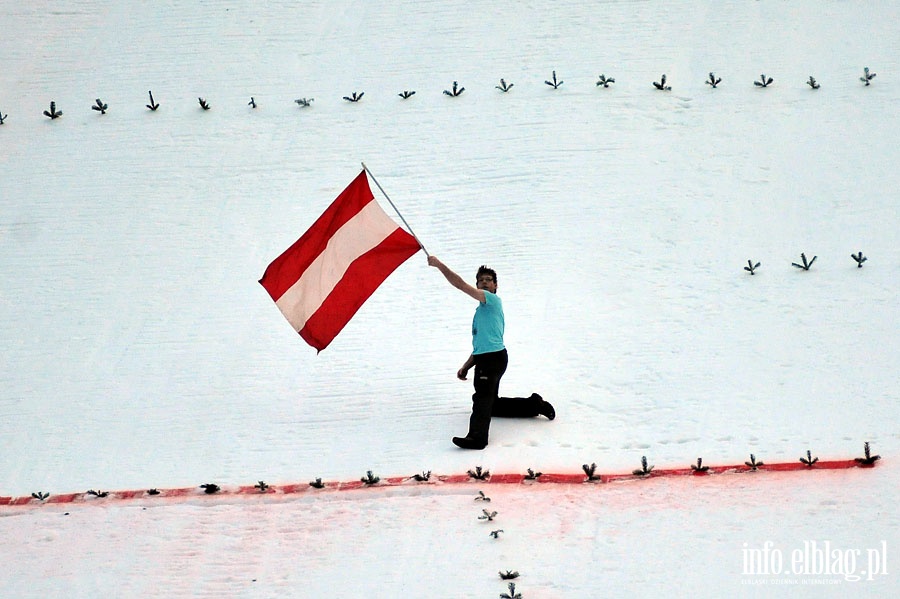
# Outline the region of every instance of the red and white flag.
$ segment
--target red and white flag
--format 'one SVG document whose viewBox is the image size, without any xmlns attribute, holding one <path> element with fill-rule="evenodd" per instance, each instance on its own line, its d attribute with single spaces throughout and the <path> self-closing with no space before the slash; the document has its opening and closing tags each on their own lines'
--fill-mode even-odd
<svg viewBox="0 0 900 599">
<path fill-rule="evenodd" d="M 260 282 L 289 322 L 305 341 L 319 351 L 325 348 L 344 327 L 363 304 L 392 272 L 421 248 L 418 241 L 394 222 L 375 201 L 364 170 L 335 200 L 308 230 L 289 248 L 268 266 Z"/>
</svg>

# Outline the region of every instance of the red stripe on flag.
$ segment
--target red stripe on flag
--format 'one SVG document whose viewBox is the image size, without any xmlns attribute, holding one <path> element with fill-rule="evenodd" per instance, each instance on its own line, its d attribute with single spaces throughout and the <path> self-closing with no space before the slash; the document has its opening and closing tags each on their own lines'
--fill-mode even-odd
<svg viewBox="0 0 900 599">
<path fill-rule="evenodd" d="M 351 263 L 345 274 L 315 313 L 307 320 L 305 325 L 299 333 L 306 342 L 320 351 L 328 345 L 384 280 L 406 260 L 416 253 L 420 247 L 414 237 L 399 227 L 380 244 Z"/>
<path fill-rule="evenodd" d="M 383 281 L 403 262 L 420 249 L 416 239 L 397 225 L 375 201 L 363 170 L 299 239 L 268 266 L 260 282 L 286 318 L 305 341 L 320 351 L 327 346 Z"/>
<path fill-rule="evenodd" d="M 278 300 L 299 278 L 319 255 L 327 244 L 329 239 L 345 224 L 363 209 L 365 205 L 374 200 L 365 172 L 363 170 L 332 203 L 310 228 L 303 235 L 268 266 L 260 282 L 270 295 L 274 302 Z"/>
</svg>

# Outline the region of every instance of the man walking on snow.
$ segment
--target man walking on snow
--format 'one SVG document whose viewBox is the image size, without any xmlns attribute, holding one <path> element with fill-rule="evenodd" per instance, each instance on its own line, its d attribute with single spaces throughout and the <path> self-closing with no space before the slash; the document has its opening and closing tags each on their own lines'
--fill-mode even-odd
<svg viewBox="0 0 900 599">
<path fill-rule="evenodd" d="M 461 380 L 466 380 L 468 371 L 475 366 L 473 404 L 468 433 L 465 437 L 453 437 L 452 442 L 462 448 L 480 450 L 487 446 L 491 416 L 526 418 L 542 415 L 553 421 L 555 417 L 554 407 L 535 392 L 529 398 L 513 398 L 499 397 L 499 383 L 508 365 L 508 355 L 503 341 L 504 319 L 502 304 L 497 294 L 497 277 L 495 271 L 485 266 L 480 267 L 476 276 L 476 287 L 471 286 L 434 256 L 428 256 L 428 264 L 438 269 L 452 285 L 478 301 L 472 325 L 473 351 L 458 371 L 456 376 Z"/>
</svg>

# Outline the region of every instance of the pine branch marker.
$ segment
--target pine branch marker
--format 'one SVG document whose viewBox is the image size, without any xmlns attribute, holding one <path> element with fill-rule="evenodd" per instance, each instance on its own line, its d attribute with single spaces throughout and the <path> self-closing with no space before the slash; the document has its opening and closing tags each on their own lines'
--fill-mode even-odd
<svg viewBox="0 0 900 599">
<path fill-rule="evenodd" d="M 500 599 L 523 599 L 521 593 L 516 593 L 516 587 L 515 583 L 509 583 L 508 586 L 509 593 L 500 593 Z"/>
<path fill-rule="evenodd" d="M 555 89 L 559 89 L 557 88 L 565 82 L 557 79 L 556 71 L 554 70 L 552 73 L 552 80 L 545 80 L 545 84 L 554 88 Z"/>
<path fill-rule="evenodd" d="M 800 462 L 804 463 L 806 466 L 811 467 L 817 462 L 820 461 L 818 457 L 813 458 L 811 455 L 811 451 L 807 449 L 807 454 L 806 458 L 800 458 Z"/>
<path fill-rule="evenodd" d="M 820 84 L 817 83 L 816 79 L 812 76 L 810 76 L 808 81 L 807 82 L 808 85 L 814 90 L 816 90 L 820 88 Z"/>
<path fill-rule="evenodd" d="M 497 539 L 499 538 L 499 534 L 504 532 L 504 530 L 502 529 L 498 529 L 494 530 L 489 533 L 492 538 Z"/>
<path fill-rule="evenodd" d="M 55 120 L 63 115 L 62 111 L 57 111 L 55 102 L 51 100 L 50 105 L 50 111 L 44 111 L 43 114 L 52 120 Z"/>
<path fill-rule="evenodd" d="M 536 472 L 534 471 L 530 468 L 527 469 L 527 474 L 525 475 L 524 480 L 537 480 L 544 473 L 540 472 Z"/>
<path fill-rule="evenodd" d="M 254 487 L 259 490 L 260 493 L 265 493 L 270 489 L 270 485 L 261 480 L 254 486 Z"/>
<path fill-rule="evenodd" d="M 671 91 L 671 86 L 667 86 L 666 83 L 667 78 L 665 74 L 662 74 L 660 82 L 653 82 L 654 87 L 658 90 L 663 91 Z"/>
<path fill-rule="evenodd" d="M 216 484 L 210 483 L 200 485 L 200 488 L 203 488 L 206 494 L 215 494 L 222 489 Z"/>
<path fill-rule="evenodd" d="M 4 124 L 4 122 L 8 115 L 3 115 L 1 111 L 0 114 L 0 125 Z"/>
<path fill-rule="evenodd" d="M 709 72 L 709 78 L 704 82 L 708 85 L 715 89 L 722 80 L 720 76 L 717 78 L 713 72 Z"/>
<path fill-rule="evenodd" d="M 858 254 L 851 254 L 851 256 L 857 263 L 858 268 L 862 268 L 863 264 L 867 259 L 867 256 L 866 258 L 860 250 Z"/>
<path fill-rule="evenodd" d="M 633 471 L 633 475 L 640 476 L 649 476 L 651 473 L 654 467 L 653 465 L 648 466 L 648 464 L 646 456 L 642 456 L 641 462 L 642 464 L 642 468 Z"/>
<path fill-rule="evenodd" d="M 752 471 L 757 471 L 758 468 L 764 465 L 764 463 L 756 460 L 755 456 L 751 452 L 750 457 L 750 461 L 745 463 L 750 469 Z"/>
<path fill-rule="evenodd" d="M 314 98 L 303 98 L 299 99 L 296 99 L 295 102 L 296 103 L 302 108 L 306 108 L 311 106 L 311 102 L 314 101 Z"/>
<path fill-rule="evenodd" d="M 690 466 L 691 470 L 695 473 L 707 473 L 710 467 L 702 465 L 702 458 L 698 457 L 696 465 L 692 464 Z"/>
<path fill-rule="evenodd" d="M 459 86 L 457 81 L 453 81 L 452 89 L 443 91 L 444 94 L 453 97 L 457 97 L 462 94 L 465 90 L 465 88 Z"/>
<path fill-rule="evenodd" d="M 108 497 L 109 493 L 105 491 L 102 491 L 88 490 L 86 495 L 95 496 L 93 497 L 103 498 Z"/>
<path fill-rule="evenodd" d="M 487 480 L 490 476 L 490 470 L 483 470 L 481 466 L 477 466 L 474 471 L 469 469 L 468 474 L 472 478 L 478 480 Z"/>
<path fill-rule="evenodd" d="M 765 74 L 761 74 L 760 81 L 754 81 L 754 86 L 765 88 L 772 84 L 775 80 L 771 77 L 767 77 Z"/>
<path fill-rule="evenodd" d="M 416 474 L 412 477 L 415 481 L 420 482 L 425 482 L 429 481 L 432 473 L 430 470 L 420 474 Z"/>
<path fill-rule="evenodd" d="M 816 260 L 817 256 L 813 256 L 812 260 L 807 261 L 805 253 L 801 253 L 802 265 L 797 263 L 792 263 L 793 266 L 804 270 L 809 271 L 811 267 Z"/>
<path fill-rule="evenodd" d="M 254 97 L 251 97 L 249 102 L 248 105 L 249 106 L 254 109 L 257 108 L 257 105 Z"/>
<path fill-rule="evenodd" d="M 207 101 L 203 98 L 202 97 L 198 97 L 198 102 L 201 107 L 204 111 L 208 111 L 211 107 Z"/>
<path fill-rule="evenodd" d="M 415 91 L 404 90 L 404 91 L 398 94 L 401 98 L 406 99 L 410 98 L 410 97 L 416 93 Z"/>
<path fill-rule="evenodd" d="M 607 78 L 604 74 L 600 74 L 597 83 L 596 81 L 596 86 L 601 86 L 605 88 L 608 88 L 610 84 L 614 83 L 615 79 L 611 77 Z"/>
<path fill-rule="evenodd" d="M 485 509 L 482 509 L 483 515 L 478 517 L 479 520 L 492 521 L 494 520 L 498 513 L 497 511 L 493 511 L 489 512 Z"/>
<path fill-rule="evenodd" d="M 482 501 L 487 503 L 491 501 L 491 499 L 485 495 L 483 491 L 478 491 L 479 496 L 475 498 L 475 501 Z"/>
<path fill-rule="evenodd" d="M 588 478 L 587 478 L 585 482 L 594 482 L 601 481 L 601 477 L 595 474 L 597 466 L 596 462 L 589 465 L 583 463 L 582 468 Z"/>
<path fill-rule="evenodd" d="M 864 446 L 864 450 L 865 458 L 855 458 L 856 462 L 866 466 L 870 466 L 880 459 L 881 459 L 881 455 L 876 455 L 872 456 L 870 453 L 870 447 L 869 442 L 865 442 Z"/>
<path fill-rule="evenodd" d="M 504 572 L 497 572 L 502 580 L 508 580 L 518 578 L 520 575 L 518 571 L 513 571 L 507 570 Z"/>
<path fill-rule="evenodd" d="M 864 67 L 864 75 L 860 79 L 860 81 L 864 82 L 866 86 L 869 86 L 872 79 L 876 77 L 876 73 L 870 73 L 869 67 Z"/>
<path fill-rule="evenodd" d="M 160 105 L 154 101 L 152 94 L 152 91 L 148 91 L 150 103 L 146 105 L 147 108 L 152 111 L 156 111 L 159 107 Z"/>
<path fill-rule="evenodd" d="M 313 481 L 309 482 L 309 486 L 310 486 L 317 489 L 321 489 L 325 488 L 325 484 L 323 483 L 321 478 L 317 478 Z"/>
<path fill-rule="evenodd" d="M 108 109 L 108 105 L 102 102 L 101 98 L 97 98 L 95 101 L 95 105 L 91 106 L 92 110 L 98 111 L 102 114 L 106 114 L 106 110 Z"/>
<path fill-rule="evenodd" d="M 43 502 L 44 501 L 51 496 L 49 495 L 51 494 L 43 492 L 39 491 L 40 492 L 35 492 L 31 494 L 31 497 L 38 500 Z"/>
<path fill-rule="evenodd" d="M 365 483 L 367 485 L 372 485 L 377 484 L 381 479 L 377 476 L 373 475 L 373 473 L 370 469 L 365 476 L 361 478 L 361 482 Z"/>
<path fill-rule="evenodd" d="M 365 92 L 354 92 L 348 96 L 344 96 L 343 99 L 349 102 L 353 102 L 354 103 L 359 102 L 362 98 Z"/>
<path fill-rule="evenodd" d="M 751 275 L 755 275 L 755 270 L 760 267 L 760 261 L 755 264 L 751 261 L 753 260 L 748 260 L 748 266 L 744 267 L 744 270 L 749 272 Z"/>
<path fill-rule="evenodd" d="M 504 93 L 509 92 L 514 85 L 513 83 L 506 84 L 508 83 L 502 78 L 500 80 L 500 85 L 494 87 Z"/>
</svg>

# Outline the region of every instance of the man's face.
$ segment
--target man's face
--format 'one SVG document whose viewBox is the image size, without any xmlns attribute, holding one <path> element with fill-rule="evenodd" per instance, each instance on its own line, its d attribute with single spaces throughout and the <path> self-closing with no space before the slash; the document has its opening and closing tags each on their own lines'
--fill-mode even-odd
<svg viewBox="0 0 900 599">
<path fill-rule="evenodd" d="M 482 274 L 477 277 L 476 287 L 481 290 L 488 291 L 492 293 L 496 293 L 497 285 L 492 275 L 488 274 Z"/>
</svg>

